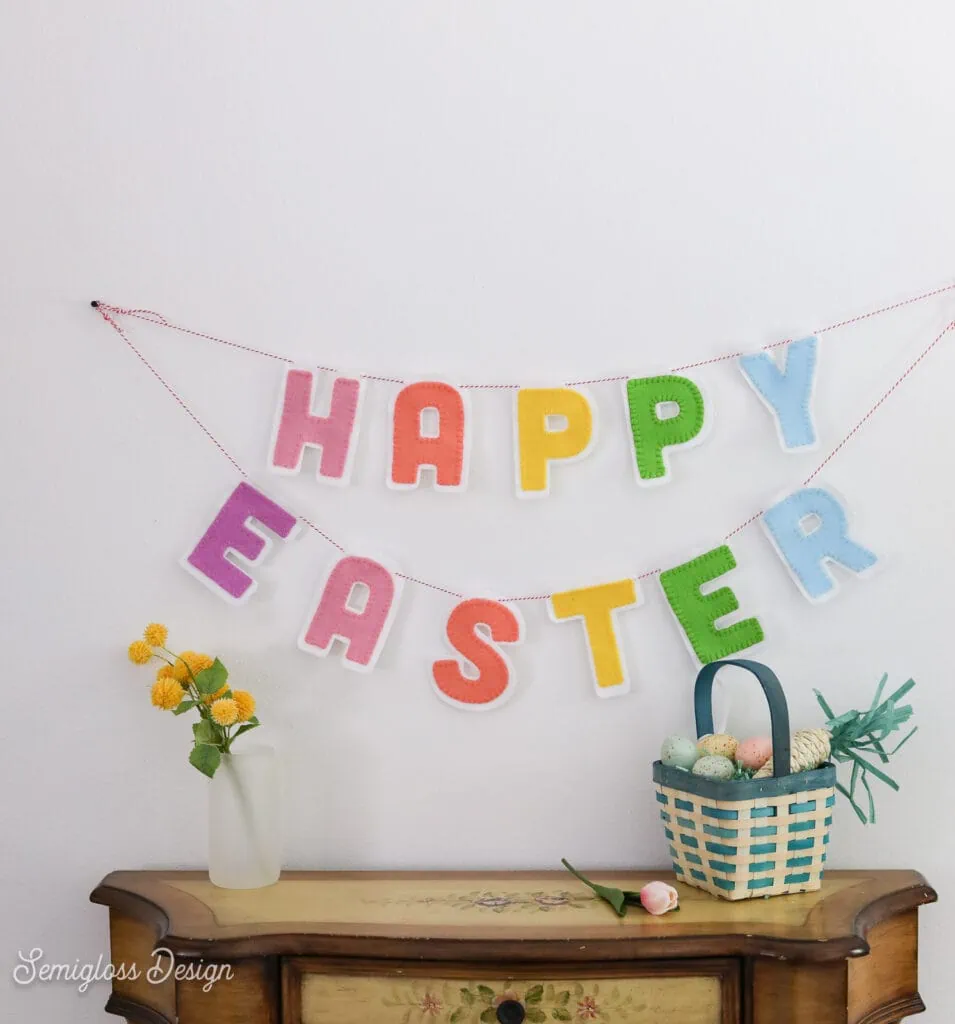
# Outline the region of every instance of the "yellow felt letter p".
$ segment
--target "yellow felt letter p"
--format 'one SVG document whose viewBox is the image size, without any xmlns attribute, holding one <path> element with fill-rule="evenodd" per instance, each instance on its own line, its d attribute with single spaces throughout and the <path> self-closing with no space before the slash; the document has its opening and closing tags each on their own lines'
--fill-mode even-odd
<svg viewBox="0 0 955 1024">
<path fill-rule="evenodd" d="M 639 605 L 635 581 L 629 578 L 610 583 L 553 594 L 549 602 L 550 617 L 556 622 L 572 619 L 582 619 L 586 635 L 597 694 L 602 697 L 621 695 L 629 692 L 629 678 L 621 653 L 616 632 L 615 613 L 624 608 Z"/>
<path fill-rule="evenodd" d="M 549 491 L 549 465 L 552 460 L 573 460 L 581 458 L 589 452 L 593 440 L 595 424 L 593 407 L 586 393 L 569 388 L 520 388 L 516 395 L 515 417 L 517 485 L 518 497 L 546 495 Z M 558 418 L 564 422 L 559 426 L 553 426 L 551 418 Z"/>
</svg>

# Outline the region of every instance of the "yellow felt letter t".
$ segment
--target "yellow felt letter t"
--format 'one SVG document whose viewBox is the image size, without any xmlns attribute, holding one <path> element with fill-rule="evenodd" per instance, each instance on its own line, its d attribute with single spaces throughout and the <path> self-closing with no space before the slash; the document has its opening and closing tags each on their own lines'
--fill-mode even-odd
<svg viewBox="0 0 955 1024">
<path fill-rule="evenodd" d="M 517 491 L 519 497 L 546 495 L 549 491 L 549 463 L 553 460 L 571 461 L 584 457 L 591 448 L 595 430 L 594 410 L 589 397 L 583 392 L 569 388 L 521 388 L 516 393 L 515 416 Z M 558 418 L 564 421 L 563 425 L 554 427 L 550 418 Z"/>
<path fill-rule="evenodd" d="M 548 605 L 550 617 L 556 622 L 582 618 L 586 635 L 597 694 L 602 697 L 621 695 L 629 692 L 629 678 L 622 657 L 616 633 L 615 613 L 624 608 L 636 606 L 639 602 L 634 580 L 628 578 L 610 583 L 553 594 Z"/>
</svg>

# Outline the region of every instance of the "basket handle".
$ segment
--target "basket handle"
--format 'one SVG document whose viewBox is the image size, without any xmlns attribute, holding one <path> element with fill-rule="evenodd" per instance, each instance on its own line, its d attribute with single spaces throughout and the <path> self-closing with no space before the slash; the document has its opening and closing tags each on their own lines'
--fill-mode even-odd
<svg viewBox="0 0 955 1024">
<path fill-rule="evenodd" d="M 727 659 L 706 664 L 699 672 L 695 683 L 694 694 L 695 715 L 698 738 L 713 732 L 712 692 L 714 679 L 719 669 L 727 664 L 745 669 L 754 675 L 761 685 L 770 709 L 773 756 L 773 777 L 782 777 L 791 774 L 790 758 L 791 754 L 790 728 L 787 702 L 778 678 L 768 666 L 758 662 L 742 659 Z"/>
</svg>

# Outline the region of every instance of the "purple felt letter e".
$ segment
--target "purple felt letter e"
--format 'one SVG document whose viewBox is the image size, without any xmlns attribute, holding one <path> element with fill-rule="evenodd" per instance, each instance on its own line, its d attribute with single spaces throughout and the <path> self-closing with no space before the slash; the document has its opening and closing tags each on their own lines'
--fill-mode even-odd
<svg viewBox="0 0 955 1024">
<path fill-rule="evenodd" d="M 226 556 L 231 552 L 252 564 L 256 563 L 270 545 L 268 538 L 248 525 L 249 520 L 254 520 L 283 539 L 288 538 L 296 524 L 296 518 L 249 484 L 244 482 L 238 485 L 226 501 L 207 530 L 183 564 L 188 570 L 223 598 L 236 604 L 248 599 L 258 583 Z"/>
</svg>

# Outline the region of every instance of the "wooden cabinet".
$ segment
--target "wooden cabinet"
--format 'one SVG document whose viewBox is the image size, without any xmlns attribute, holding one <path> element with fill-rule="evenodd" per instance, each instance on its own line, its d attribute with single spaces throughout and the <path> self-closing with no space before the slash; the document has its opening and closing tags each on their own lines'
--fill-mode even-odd
<svg viewBox="0 0 955 1024">
<path fill-rule="evenodd" d="M 729 903 L 679 884 L 682 910 L 656 919 L 633 907 L 623 920 L 568 874 L 547 872 L 480 873 L 286 873 L 274 887 L 247 891 L 217 889 L 199 872 L 117 872 L 104 879 L 91 898 L 109 907 L 113 965 L 118 968 L 107 1010 L 138 1024 L 531 1024 L 557 1021 L 638 1024 L 888 1024 L 923 1009 L 917 988 L 917 908 L 937 898 L 921 876 L 910 871 L 828 872 L 820 892 Z M 654 877 L 672 879 L 666 872 L 599 874 L 599 878 L 632 890 Z"/>
</svg>

